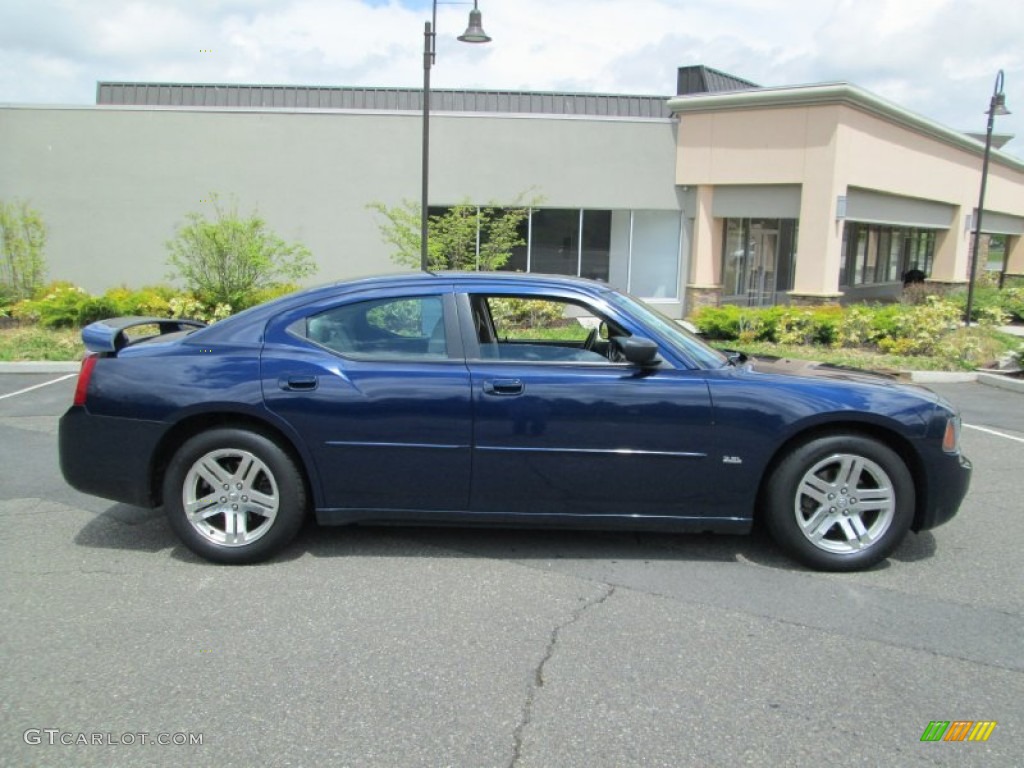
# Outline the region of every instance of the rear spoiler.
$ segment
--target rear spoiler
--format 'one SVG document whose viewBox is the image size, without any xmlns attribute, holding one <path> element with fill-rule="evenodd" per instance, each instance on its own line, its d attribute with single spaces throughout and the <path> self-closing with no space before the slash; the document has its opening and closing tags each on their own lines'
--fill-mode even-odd
<svg viewBox="0 0 1024 768">
<path fill-rule="evenodd" d="M 207 325 L 200 321 L 188 319 L 175 319 L 133 316 L 108 319 L 95 322 L 82 329 L 82 339 L 87 350 L 94 353 L 115 353 L 131 343 L 125 332 L 134 327 L 149 325 L 158 325 L 160 335 L 175 333 L 191 329 L 203 328 Z"/>
</svg>

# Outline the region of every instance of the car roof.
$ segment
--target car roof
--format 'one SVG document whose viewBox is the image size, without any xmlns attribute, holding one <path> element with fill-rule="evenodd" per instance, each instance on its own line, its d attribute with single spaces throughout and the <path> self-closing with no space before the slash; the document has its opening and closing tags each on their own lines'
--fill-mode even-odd
<svg viewBox="0 0 1024 768">
<path fill-rule="evenodd" d="M 250 342 L 258 340 L 267 321 L 278 313 L 335 296 L 341 297 L 347 294 L 371 291 L 376 288 L 400 288 L 441 281 L 461 287 L 476 285 L 514 289 L 521 288 L 559 289 L 571 288 L 592 296 L 597 296 L 611 289 L 605 284 L 587 279 L 570 276 L 529 273 L 499 272 L 438 271 L 396 273 L 339 281 L 305 289 L 255 307 L 225 319 L 193 334 L 194 340 L 204 342 L 220 341 Z"/>
</svg>

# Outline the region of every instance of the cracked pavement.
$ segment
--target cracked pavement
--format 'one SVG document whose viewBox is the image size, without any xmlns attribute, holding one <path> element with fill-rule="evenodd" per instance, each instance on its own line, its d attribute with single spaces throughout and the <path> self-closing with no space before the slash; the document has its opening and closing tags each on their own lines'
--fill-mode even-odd
<svg viewBox="0 0 1024 768">
<path fill-rule="evenodd" d="M 79 495 L 62 484 L 56 465 L 56 418 L 70 400 L 73 379 L 0 402 L 0 694 L 0 766 L 471 766 L 558 768 L 615 766 L 878 765 L 1016 766 L 1024 749 L 1024 555 L 1018 545 L 1024 530 L 1018 502 L 1024 444 L 965 429 L 964 446 L 976 465 L 975 483 L 959 517 L 942 529 L 910 538 L 887 564 L 868 573 L 841 575 L 811 573 L 783 559 L 765 537 L 691 536 L 593 532 L 307 527 L 285 555 L 271 564 L 231 568 L 202 563 L 178 545 L 161 514 Z M 970 384 L 942 388 L 976 423 L 1024 438 L 1020 396 Z M 31 727 L 73 734 L 202 733 L 200 746 L 28 744 L 22 734 Z M 920 743 L 930 720 L 998 720 L 988 743 Z M 41 381 L 46 377 L 0 376 L 0 394 Z"/>
</svg>

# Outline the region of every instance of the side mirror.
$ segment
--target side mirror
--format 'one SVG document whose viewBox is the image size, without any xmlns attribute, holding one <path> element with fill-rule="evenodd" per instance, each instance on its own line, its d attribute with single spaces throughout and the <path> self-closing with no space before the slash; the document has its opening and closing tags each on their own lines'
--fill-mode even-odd
<svg viewBox="0 0 1024 768">
<path fill-rule="evenodd" d="M 659 364 L 661 360 L 657 360 L 658 348 L 656 343 L 646 338 L 633 336 L 629 337 L 615 336 L 610 340 L 617 351 L 625 360 L 631 364 L 643 367 L 651 367 Z"/>
</svg>

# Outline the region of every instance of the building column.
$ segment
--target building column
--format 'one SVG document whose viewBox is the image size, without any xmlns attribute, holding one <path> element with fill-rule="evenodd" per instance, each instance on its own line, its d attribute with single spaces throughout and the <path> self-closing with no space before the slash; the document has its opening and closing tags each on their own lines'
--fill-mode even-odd
<svg viewBox="0 0 1024 768">
<path fill-rule="evenodd" d="M 721 233 L 716 230 L 712 209 L 714 188 L 710 185 L 699 185 L 696 189 L 696 208 L 694 216 L 690 265 L 690 280 L 686 286 L 685 313 L 691 313 L 703 306 L 719 305 L 721 296 L 720 267 Z"/>
<path fill-rule="evenodd" d="M 931 274 L 928 278 L 928 282 L 955 285 L 966 283 L 969 270 L 971 235 L 968 216 L 969 209 L 959 206 L 949 229 L 936 231 L 935 251 Z"/>
<path fill-rule="evenodd" d="M 845 194 L 845 187 L 839 187 L 831 174 L 822 179 L 811 179 L 804 184 L 801 195 L 801 204 L 793 289 L 789 293 L 791 303 L 798 304 L 838 303 L 843 294 L 839 289 L 839 278 L 842 255 L 843 220 L 837 219 L 838 194 Z"/>
<path fill-rule="evenodd" d="M 1007 262 L 1006 273 L 1007 277 L 1013 277 L 1015 283 L 1019 283 L 1021 279 L 1024 279 L 1024 236 L 1006 236 L 1006 254 Z"/>
</svg>

